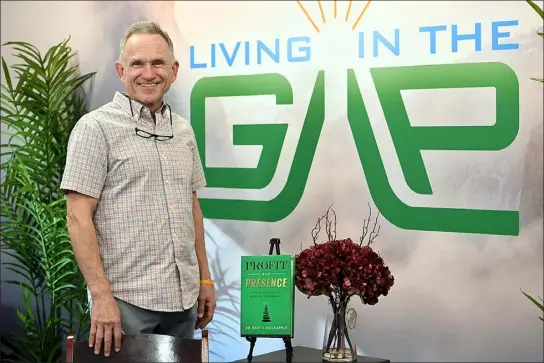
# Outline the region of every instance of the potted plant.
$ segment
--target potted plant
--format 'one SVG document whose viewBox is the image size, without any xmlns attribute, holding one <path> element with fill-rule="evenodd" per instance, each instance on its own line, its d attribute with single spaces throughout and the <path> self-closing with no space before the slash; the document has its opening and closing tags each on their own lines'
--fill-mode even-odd
<svg viewBox="0 0 544 363">
<path fill-rule="evenodd" d="M 326 214 L 318 220 L 311 234 L 313 241 L 312 245 L 296 255 L 296 261 L 295 284 L 300 291 L 309 297 L 316 296 L 326 296 L 329 301 L 330 307 L 327 311 L 327 315 L 322 354 L 322 359 L 326 361 L 348 362 L 357 360 L 356 345 L 352 335 L 356 324 L 357 312 L 349 306 L 351 298 L 359 298 L 363 304 L 376 305 L 380 296 L 387 296 L 390 289 L 394 283 L 394 278 L 384 261 L 370 246 L 378 236 L 380 227 L 376 225 L 380 213 L 376 216 L 372 230 L 369 229 L 372 213 L 371 209 L 368 219 L 364 220 L 361 234 L 357 243 L 349 239 L 336 239 L 336 215 L 333 209 L 329 207 Z M 322 227 L 325 227 L 327 241 L 322 243 L 317 242 Z"/>
<path fill-rule="evenodd" d="M 21 42 L 8 42 L 3 45 L 11 48 L 18 62 L 10 66 L 2 56 L 2 68 L 5 79 L 1 92 L 2 125 L 7 142 L 2 144 L 2 158 L 1 167 L 4 179 L 0 188 L 0 204 L 2 219 L 0 234 L 3 254 L 11 257 L 3 264 L 17 275 L 17 279 L 3 282 L 19 285 L 25 308 L 16 312 L 24 326 L 26 335 L 13 337 L 21 361 L 55 362 L 63 359 L 63 342 L 67 333 L 73 331 L 82 332 L 86 330 L 89 318 L 85 280 L 77 267 L 66 225 L 66 210 L 65 197 L 59 188 L 66 157 L 66 149 L 71 130 L 79 118 L 86 113 L 85 97 L 82 86 L 95 74 L 78 75 L 78 64 L 72 64 L 75 54 L 68 44 L 69 38 L 51 47 L 44 55 L 32 44 Z M 12 79 L 12 71 L 16 76 L 17 80 Z"/>
</svg>

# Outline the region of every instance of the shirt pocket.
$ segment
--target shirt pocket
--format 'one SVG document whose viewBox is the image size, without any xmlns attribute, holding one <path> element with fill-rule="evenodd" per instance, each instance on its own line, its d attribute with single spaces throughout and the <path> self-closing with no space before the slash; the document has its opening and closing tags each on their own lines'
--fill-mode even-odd
<svg viewBox="0 0 544 363">
<path fill-rule="evenodd" d="M 196 152 L 196 149 L 193 145 L 192 141 L 183 141 L 174 147 L 174 153 L 172 156 L 173 162 L 173 180 L 177 183 L 175 184 L 191 185 L 192 181 L 194 160 L 194 152 Z"/>
</svg>

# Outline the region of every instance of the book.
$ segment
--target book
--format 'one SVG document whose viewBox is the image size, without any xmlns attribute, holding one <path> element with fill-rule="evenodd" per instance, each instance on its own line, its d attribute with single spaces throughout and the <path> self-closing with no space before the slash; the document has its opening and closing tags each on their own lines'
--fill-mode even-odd
<svg viewBox="0 0 544 363">
<path fill-rule="evenodd" d="M 294 337 L 295 279 L 295 257 L 290 255 L 259 255 L 257 256 L 241 256 L 241 307 L 240 332 L 242 337 Z"/>
</svg>

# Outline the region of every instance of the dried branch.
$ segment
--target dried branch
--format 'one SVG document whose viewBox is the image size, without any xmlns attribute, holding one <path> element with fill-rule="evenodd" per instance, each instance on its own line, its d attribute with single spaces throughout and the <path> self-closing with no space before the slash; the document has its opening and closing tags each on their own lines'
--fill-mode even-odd
<svg viewBox="0 0 544 363">
<path fill-rule="evenodd" d="M 369 215 L 368 220 L 366 219 L 363 220 L 362 234 L 360 238 L 360 246 L 361 246 L 364 240 L 364 239 L 368 232 L 368 227 L 370 220 L 371 214 L 372 216 L 372 211 L 369 203 L 368 202 L 369 210 Z"/>
<path fill-rule="evenodd" d="M 368 243 L 365 245 L 369 246 L 373 243 L 377 236 L 378 237 L 380 233 L 380 226 L 378 226 L 378 229 L 375 233 L 374 231 L 376 228 L 376 223 L 374 223 L 374 228 L 373 226 L 372 231 L 368 237 Z M 379 213 L 377 217 L 376 215 L 376 222 L 378 219 Z"/>
<path fill-rule="evenodd" d="M 373 243 L 373 242 L 379 234 L 380 227 L 377 223 L 380 214 L 378 210 L 378 212 L 373 227 L 373 228 L 369 235 L 368 241 L 366 245 L 368 246 Z M 369 207 L 369 215 L 368 219 L 364 219 L 362 228 L 363 230 L 362 234 L 360 238 L 360 246 L 361 246 L 363 242 L 366 235 L 368 234 L 369 230 L 369 225 L 371 218 L 372 214 L 372 210 L 369 203 L 368 203 Z M 376 226 L 378 227 L 376 231 Z"/>
<path fill-rule="evenodd" d="M 336 214 L 331 205 L 327 210 L 327 212 L 325 216 L 326 220 L 326 227 L 325 225 L 327 236 L 329 241 L 335 240 L 336 238 L 336 229 L 337 223 Z M 333 222 L 329 220 L 329 212 L 332 211 L 334 218 Z"/>
<path fill-rule="evenodd" d="M 317 223 L 315 225 L 314 229 L 312 229 L 312 238 L 314 242 L 314 246 L 317 242 L 317 239 L 319 236 L 320 231 L 321 233 L 321 221 L 327 216 L 322 216 L 317 219 Z"/>
<path fill-rule="evenodd" d="M 380 214 L 379 211 L 376 217 L 372 232 L 371 232 L 369 236 L 369 240 L 367 244 L 367 246 L 369 246 L 379 234 L 380 227 L 378 224 L 378 229 L 376 230 L 377 221 Z"/>
<path fill-rule="evenodd" d="M 326 216 L 321 216 L 323 217 L 318 218 L 317 222 L 314 228 L 312 229 L 311 234 L 314 244 L 315 245 L 319 236 L 319 234 L 321 230 L 321 222 L 325 217 Z"/>
<path fill-rule="evenodd" d="M 324 219 L 325 231 L 329 240 L 334 240 L 336 237 L 336 227 L 337 223 L 336 218 L 336 214 L 332 208 L 332 204 L 327 210 L 326 214 L 319 218 L 318 219 L 314 228 L 312 229 L 311 234 L 314 245 L 317 244 L 318 237 L 322 227 L 321 223 Z M 329 220 L 329 212 L 332 212 L 334 216 L 334 220 Z"/>
</svg>

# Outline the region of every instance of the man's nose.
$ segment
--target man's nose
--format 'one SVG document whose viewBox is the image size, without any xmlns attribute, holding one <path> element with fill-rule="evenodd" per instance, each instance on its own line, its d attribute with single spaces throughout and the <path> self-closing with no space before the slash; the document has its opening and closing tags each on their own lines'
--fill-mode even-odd
<svg viewBox="0 0 544 363">
<path fill-rule="evenodd" d="M 146 63 L 143 70 L 142 75 L 144 78 L 149 79 L 153 79 L 155 76 L 155 71 L 152 65 L 148 63 Z"/>
</svg>

